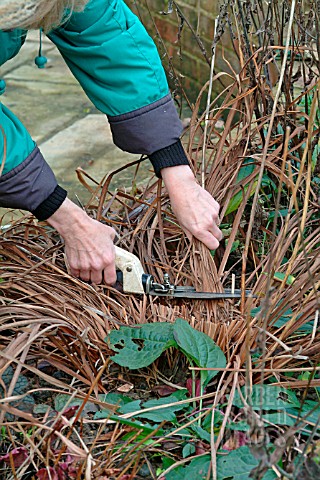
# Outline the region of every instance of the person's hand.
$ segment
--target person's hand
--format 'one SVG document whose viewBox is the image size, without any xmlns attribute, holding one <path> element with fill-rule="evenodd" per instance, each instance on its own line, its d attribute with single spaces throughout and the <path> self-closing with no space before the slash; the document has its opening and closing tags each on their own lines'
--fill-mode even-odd
<svg viewBox="0 0 320 480">
<path fill-rule="evenodd" d="M 60 207 L 47 221 L 52 226 L 58 231 L 63 238 L 65 243 L 65 251 L 71 274 L 82 279 L 84 281 L 99 284 L 104 282 L 109 285 L 113 285 L 116 281 L 115 256 L 115 250 L 113 242 L 115 235 L 114 229 L 103 224 L 91 218 L 81 209 L 67 198 Z"/>
<path fill-rule="evenodd" d="M 218 217 L 220 206 L 209 193 L 198 184 L 190 168 L 184 164 L 180 166 L 169 167 L 161 169 L 161 174 L 170 198 L 172 208 L 181 226 L 190 240 L 194 236 L 210 249 L 215 250 L 219 246 L 219 242 L 223 237 L 221 230 L 218 227 Z"/>
</svg>

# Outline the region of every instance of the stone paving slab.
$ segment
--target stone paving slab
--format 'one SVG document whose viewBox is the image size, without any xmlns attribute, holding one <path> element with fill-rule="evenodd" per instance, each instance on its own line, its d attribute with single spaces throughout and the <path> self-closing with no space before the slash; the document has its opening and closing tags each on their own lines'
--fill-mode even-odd
<svg viewBox="0 0 320 480">
<path fill-rule="evenodd" d="M 77 180 L 76 173 L 76 168 L 80 167 L 86 171 L 89 175 L 99 182 L 112 170 L 116 169 L 140 157 L 123 152 L 114 146 L 110 128 L 105 115 L 101 114 L 91 114 L 75 122 L 67 128 L 61 131 L 39 146 L 49 165 L 53 168 L 58 179 L 68 190 L 72 197 L 76 192 L 80 198 L 87 197 L 85 190 Z M 130 185 L 133 176 L 127 175 L 122 176 L 126 186 Z M 93 186 L 95 183 L 87 182 Z"/>
<path fill-rule="evenodd" d="M 66 128 L 75 121 L 93 110 L 85 99 L 81 98 L 80 95 L 75 95 L 64 97 L 58 94 L 53 94 L 47 97 L 44 101 L 39 98 L 35 101 L 34 96 L 26 93 L 26 90 L 22 85 L 4 96 L 3 103 L 13 111 L 17 115 L 27 128 L 33 138 L 37 143 L 41 143 L 65 128 Z"/>
<path fill-rule="evenodd" d="M 65 128 L 78 119 L 83 117 L 89 112 L 97 111 L 70 72 L 61 58 L 56 48 L 50 54 L 47 68 L 39 70 L 34 64 L 32 59 L 27 58 L 26 62 L 4 76 L 7 83 L 7 89 L 2 98 L 3 103 L 11 109 L 22 121 L 36 142 L 43 142 Z M 23 48 L 18 57 L 23 54 Z"/>
</svg>

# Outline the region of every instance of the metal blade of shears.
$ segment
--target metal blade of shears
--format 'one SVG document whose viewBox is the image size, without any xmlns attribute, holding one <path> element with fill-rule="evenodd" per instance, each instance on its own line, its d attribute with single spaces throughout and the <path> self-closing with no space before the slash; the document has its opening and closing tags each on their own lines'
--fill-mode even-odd
<svg viewBox="0 0 320 480">
<path fill-rule="evenodd" d="M 148 293 L 153 296 L 157 296 L 173 298 L 182 298 L 200 300 L 208 300 L 231 299 L 240 299 L 242 296 L 242 291 L 238 289 L 235 290 L 227 289 L 222 292 L 200 292 L 196 291 L 194 287 L 181 287 L 175 286 L 172 292 L 159 292 L 159 290 L 155 290 L 151 289 Z M 251 292 L 248 290 L 244 292 L 246 297 L 250 296 Z"/>
</svg>

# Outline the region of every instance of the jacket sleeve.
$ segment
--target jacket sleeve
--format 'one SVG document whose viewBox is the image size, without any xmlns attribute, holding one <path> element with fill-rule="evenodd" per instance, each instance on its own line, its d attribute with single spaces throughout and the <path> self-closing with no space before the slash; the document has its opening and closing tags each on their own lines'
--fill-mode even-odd
<svg viewBox="0 0 320 480">
<path fill-rule="evenodd" d="M 50 217 L 59 207 L 66 197 L 67 192 L 58 186 L 52 170 L 46 162 L 25 128 L 18 119 L 10 110 L 0 103 L 0 165 L 1 170 L 0 183 L 0 207 L 17 208 L 30 211 L 40 220 L 44 220 Z"/>
<path fill-rule="evenodd" d="M 154 165 L 156 174 L 160 176 L 160 169 L 165 166 L 189 164 L 180 142 L 182 127 L 169 91 L 165 75 L 155 44 L 138 19 L 125 4 L 122 0 L 91 0 L 83 12 L 73 14 L 63 26 L 51 32 L 48 36 L 57 46 L 70 69 L 96 107 L 108 116 L 115 144 L 124 151 L 148 155 Z"/>
</svg>

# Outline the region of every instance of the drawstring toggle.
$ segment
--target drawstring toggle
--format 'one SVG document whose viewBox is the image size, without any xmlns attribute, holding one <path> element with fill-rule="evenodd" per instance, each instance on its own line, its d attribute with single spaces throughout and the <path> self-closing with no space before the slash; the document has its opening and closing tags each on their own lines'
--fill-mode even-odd
<svg viewBox="0 0 320 480">
<path fill-rule="evenodd" d="M 6 84 L 5 80 L 1 79 L 0 80 L 0 95 L 3 95 L 5 92 L 6 88 Z"/>
<path fill-rule="evenodd" d="M 48 61 L 46 57 L 42 55 L 42 29 L 40 29 L 39 32 L 39 53 L 37 57 L 35 59 L 35 63 L 39 69 L 44 69 L 47 62 Z"/>
</svg>

